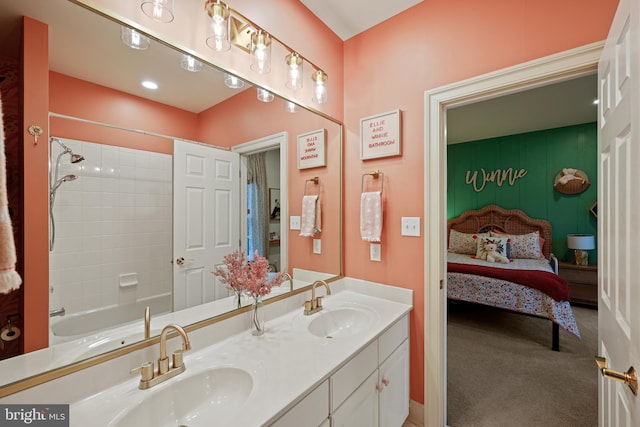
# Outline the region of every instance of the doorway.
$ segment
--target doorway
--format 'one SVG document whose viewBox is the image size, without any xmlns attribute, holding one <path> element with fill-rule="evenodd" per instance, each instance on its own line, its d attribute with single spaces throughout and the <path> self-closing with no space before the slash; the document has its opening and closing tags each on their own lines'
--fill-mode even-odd
<svg viewBox="0 0 640 427">
<path fill-rule="evenodd" d="M 288 146 L 288 135 L 285 131 L 277 134 L 250 141 L 233 147 L 232 151 L 240 154 L 241 182 L 247 185 L 241 185 L 241 202 L 240 211 L 247 214 L 246 221 L 241 221 L 241 234 L 240 238 L 241 248 L 250 257 L 257 245 L 257 241 L 262 239 L 266 240 L 266 247 L 261 255 L 268 259 L 271 271 L 287 271 L 288 258 L 287 253 L 288 242 L 285 223 L 279 218 L 288 218 L 288 186 L 287 182 L 288 170 L 287 166 Z M 249 155 L 264 153 L 265 183 L 262 184 L 263 190 L 259 197 L 256 187 L 250 182 L 248 169 Z M 263 198 L 261 213 L 254 207 L 252 212 L 251 206 L 257 198 Z M 258 229 L 261 229 L 260 233 L 266 233 L 265 237 L 258 237 Z M 257 222 L 262 222 L 262 227 L 251 226 Z M 272 215 L 277 204 L 277 215 Z"/>
<path fill-rule="evenodd" d="M 425 341 L 424 353 L 425 357 L 425 388 L 424 425 L 446 425 L 446 321 L 447 317 L 445 271 L 446 255 L 446 196 L 447 192 L 446 159 L 446 109 L 520 91 L 594 73 L 597 69 L 597 64 L 603 44 L 599 42 L 569 51 L 536 60 L 441 88 L 425 92 L 425 169 L 424 184 L 429 190 L 425 197 L 425 286 L 424 301 L 426 312 L 424 319 Z"/>
<path fill-rule="evenodd" d="M 281 234 L 280 225 L 280 158 L 279 147 L 256 153 L 242 154 L 245 158 L 247 167 L 246 198 L 247 231 L 246 244 L 248 258 L 252 259 L 255 252 L 268 259 L 270 272 L 280 272 L 281 259 L 280 248 L 280 238 Z"/>
</svg>

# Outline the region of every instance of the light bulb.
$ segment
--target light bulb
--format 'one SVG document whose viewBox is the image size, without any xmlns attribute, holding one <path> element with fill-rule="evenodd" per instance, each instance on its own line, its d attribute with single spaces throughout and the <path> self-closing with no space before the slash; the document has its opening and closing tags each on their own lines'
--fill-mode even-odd
<svg viewBox="0 0 640 427">
<path fill-rule="evenodd" d="M 297 53 L 293 52 L 287 56 L 285 61 L 287 66 L 287 75 L 285 85 L 287 87 L 295 90 L 299 89 L 303 87 L 303 83 L 302 79 L 303 73 L 303 62 L 301 57 Z"/>
<path fill-rule="evenodd" d="M 234 89 L 238 89 L 244 87 L 244 81 L 236 76 L 234 75 L 225 73 L 225 77 L 224 82 L 227 87 Z"/>
<path fill-rule="evenodd" d="M 155 21 L 163 23 L 168 23 L 174 21 L 173 8 L 173 0 L 143 0 L 141 4 L 141 8 L 143 13 Z"/>
</svg>

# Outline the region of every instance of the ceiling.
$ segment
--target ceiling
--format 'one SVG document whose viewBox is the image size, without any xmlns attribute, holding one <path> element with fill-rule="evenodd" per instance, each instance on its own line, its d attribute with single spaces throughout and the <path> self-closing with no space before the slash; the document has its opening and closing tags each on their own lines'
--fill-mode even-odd
<svg viewBox="0 0 640 427">
<path fill-rule="evenodd" d="M 300 0 L 307 8 L 319 18 L 336 34 L 344 41 L 423 1 L 420 0 L 309 0 Z"/>
<path fill-rule="evenodd" d="M 447 142 L 451 144 L 495 137 L 593 122 L 597 121 L 597 105 L 593 103 L 597 98 L 597 74 L 582 77 L 472 104 L 447 110 Z"/>
<path fill-rule="evenodd" d="M 222 72 L 206 66 L 200 73 L 188 73 L 178 66 L 181 55 L 154 41 L 148 51 L 135 51 L 124 46 L 120 39 L 119 26 L 65 0 L 0 0 L 0 55 L 18 56 L 20 37 L 20 18 L 23 14 L 49 24 L 50 64 L 51 70 L 196 113 L 200 112 L 238 92 L 227 88 L 222 82 Z M 448 112 L 448 140 L 453 143 L 595 121 L 597 108 L 591 103 L 598 96 L 595 75 L 584 78 L 561 83 L 453 109 Z M 377 24 L 420 2 L 422 0 L 299 0 L 344 40 Z M 139 86 L 142 78 L 152 78 L 159 82 L 160 90 L 152 92 Z"/>
</svg>

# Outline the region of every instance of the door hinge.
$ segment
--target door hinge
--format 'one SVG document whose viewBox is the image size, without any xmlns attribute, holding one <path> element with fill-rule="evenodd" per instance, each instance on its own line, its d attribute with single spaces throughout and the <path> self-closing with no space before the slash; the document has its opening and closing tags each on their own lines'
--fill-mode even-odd
<svg viewBox="0 0 640 427">
<path fill-rule="evenodd" d="M 444 280 L 441 279 L 440 282 L 440 289 L 441 291 L 444 287 Z"/>
</svg>

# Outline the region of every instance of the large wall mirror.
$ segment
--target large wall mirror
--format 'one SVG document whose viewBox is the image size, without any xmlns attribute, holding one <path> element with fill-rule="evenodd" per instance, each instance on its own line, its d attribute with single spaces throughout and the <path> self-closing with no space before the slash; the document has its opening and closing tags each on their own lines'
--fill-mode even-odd
<svg viewBox="0 0 640 427">
<path fill-rule="evenodd" d="M 258 100 L 258 88 L 246 81 L 240 89 L 224 84 L 234 77 L 160 40 L 146 38 L 144 34 L 125 35 L 122 24 L 67 0 L 0 0 L 0 22 L 7 23 L 13 43 L 3 55 L 19 59 L 22 15 L 48 24 L 49 37 L 50 135 L 40 137 L 49 144 L 49 246 L 49 348 L 0 361 L 0 388 L 44 372 L 75 364 L 143 340 L 143 318 L 146 307 L 151 307 L 152 337 L 169 321 L 188 325 L 238 310 L 237 301 L 211 273 L 217 264 L 213 260 L 238 248 L 245 251 L 265 239 L 263 251 L 274 271 L 286 271 L 294 277 L 294 289 L 301 289 L 317 279 L 326 279 L 342 275 L 341 220 L 342 123 L 276 96 L 270 103 Z M 189 163 L 200 150 L 213 157 L 212 164 L 232 165 L 216 169 L 206 181 L 218 179 L 222 170 L 234 176 L 225 204 L 216 205 L 215 217 L 193 218 L 189 211 L 180 211 L 193 185 L 185 181 L 191 167 L 204 174 L 209 166 Z M 318 194 L 322 211 L 322 230 L 313 238 L 299 236 L 299 231 L 289 229 L 289 215 L 301 215 L 303 195 Z M 249 217 L 253 190 L 245 178 L 252 162 L 259 157 L 266 170 L 266 197 L 255 191 L 254 198 L 267 197 L 264 225 L 257 232 Z M 297 136 L 324 129 L 326 165 L 299 170 Z M 214 253 L 202 255 L 189 250 L 207 238 L 202 232 L 207 221 L 215 221 Z M 147 49 L 133 49 L 123 42 L 133 37 L 135 42 L 150 43 Z M 293 290 L 287 282 L 273 293 L 279 297 Z M 157 91 L 140 86 L 143 79 L 155 80 Z M 321 241 L 321 252 L 314 251 L 314 239 Z"/>
</svg>

